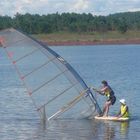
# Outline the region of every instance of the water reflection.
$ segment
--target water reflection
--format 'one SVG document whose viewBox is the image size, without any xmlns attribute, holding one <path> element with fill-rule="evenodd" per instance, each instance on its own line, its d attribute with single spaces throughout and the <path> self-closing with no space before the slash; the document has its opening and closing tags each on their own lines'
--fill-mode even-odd
<svg viewBox="0 0 140 140">
<path fill-rule="evenodd" d="M 127 122 L 121 122 L 120 125 L 120 133 L 122 137 L 126 138 L 128 135 L 129 125 L 129 121 Z"/>
<path fill-rule="evenodd" d="M 80 120 L 76 119 L 56 119 L 51 121 L 46 129 L 42 129 L 41 125 L 38 125 L 38 129 L 36 129 L 30 138 L 30 139 L 39 140 L 57 140 L 55 139 L 62 140 L 92 140 L 94 136 L 93 135 L 92 127 L 91 122 L 91 120 L 83 119 Z"/>
<path fill-rule="evenodd" d="M 98 140 L 102 139 L 105 140 L 115 140 L 119 138 L 120 139 L 126 139 L 128 138 L 129 122 L 117 122 L 107 121 L 93 120 L 92 124 L 93 128 L 92 126 L 93 129 L 94 139 Z"/>
<path fill-rule="evenodd" d="M 104 140 L 113 140 L 113 139 L 115 135 L 115 128 L 112 126 L 108 124 L 105 124 L 105 128 L 104 135 L 105 135 Z"/>
</svg>

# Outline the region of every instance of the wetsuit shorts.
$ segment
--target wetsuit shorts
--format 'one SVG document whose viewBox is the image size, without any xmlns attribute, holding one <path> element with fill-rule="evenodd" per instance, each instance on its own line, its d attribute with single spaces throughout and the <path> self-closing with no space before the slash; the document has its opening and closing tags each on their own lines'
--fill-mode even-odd
<svg viewBox="0 0 140 140">
<path fill-rule="evenodd" d="M 111 101 L 111 103 L 113 106 L 116 101 L 116 97 L 115 96 L 111 96 L 113 97 L 109 97 L 111 98 L 107 101 Z"/>
</svg>

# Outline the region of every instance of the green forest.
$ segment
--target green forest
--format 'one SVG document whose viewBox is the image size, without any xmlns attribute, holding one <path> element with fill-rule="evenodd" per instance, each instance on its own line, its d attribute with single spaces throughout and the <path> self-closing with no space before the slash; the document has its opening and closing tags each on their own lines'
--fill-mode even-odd
<svg viewBox="0 0 140 140">
<path fill-rule="evenodd" d="M 106 16 L 94 16 L 90 13 L 86 14 L 86 13 L 81 14 L 73 13 L 65 13 L 59 14 L 59 13 L 43 15 L 25 13 L 27 14 L 23 14 L 25 15 L 17 13 L 14 17 L 4 16 L 0 16 L 0 29 L 4 29 L 6 28 L 13 27 L 29 34 L 44 34 L 60 32 L 75 32 L 79 33 L 84 32 L 99 32 L 118 31 L 124 33 L 128 31 L 129 30 L 133 30 L 139 31 L 140 29 L 140 12 L 124 12 L 126 13 L 121 13 L 113 14 Z"/>
</svg>

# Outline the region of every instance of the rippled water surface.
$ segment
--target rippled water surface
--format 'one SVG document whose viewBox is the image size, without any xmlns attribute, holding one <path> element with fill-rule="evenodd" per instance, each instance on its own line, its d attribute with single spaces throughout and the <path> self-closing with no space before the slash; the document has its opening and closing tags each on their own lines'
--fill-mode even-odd
<svg viewBox="0 0 140 140">
<path fill-rule="evenodd" d="M 117 100 L 114 106 L 111 107 L 110 111 L 110 115 L 115 115 L 118 111 L 120 106 L 119 101 L 120 98 L 125 98 L 127 102 L 130 109 L 131 115 L 131 121 L 123 123 L 119 122 L 114 122 L 102 121 L 83 119 L 60 119 L 50 122 L 48 129 L 44 129 L 40 122 L 39 116 L 26 92 L 15 71 L 2 49 L 0 49 L 0 140 L 16 140 L 14 139 L 22 140 L 94 140 L 133 140 L 131 139 L 139 140 L 140 127 L 140 93 L 139 95 L 140 87 L 140 45 L 115 45 L 105 46 L 101 45 L 101 46 L 77 46 L 61 47 L 63 46 L 55 47 L 51 48 L 56 51 L 70 63 L 74 67 L 89 86 L 100 87 L 100 82 L 104 79 L 106 79 L 114 90 L 117 97 Z M 97 100 L 98 100 L 101 107 L 102 107 L 105 100 L 103 96 L 96 95 Z"/>
</svg>

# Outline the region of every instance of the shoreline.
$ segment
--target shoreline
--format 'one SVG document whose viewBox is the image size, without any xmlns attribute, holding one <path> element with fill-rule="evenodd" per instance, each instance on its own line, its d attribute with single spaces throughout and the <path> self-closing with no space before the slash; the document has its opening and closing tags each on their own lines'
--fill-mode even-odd
<svg viewBox="0 0 140 140">
<path fill-rule="evenodd" d="M 42 43 L 43 41 L 43 43 L 48 45 L 49 46 L 73 46 L 78 45 L 76 46 L 83 45 L 119 45 L 134 44 L 140 44 L 140 38 L 136 39 L 133 39 L 119 40 L 120 39 L 116 40 L 116 39 L 113 40 L 109 39 L 111 40 L 106 40 L 92 41 L 47 41 L 41 40 Z"/>
</svg>

